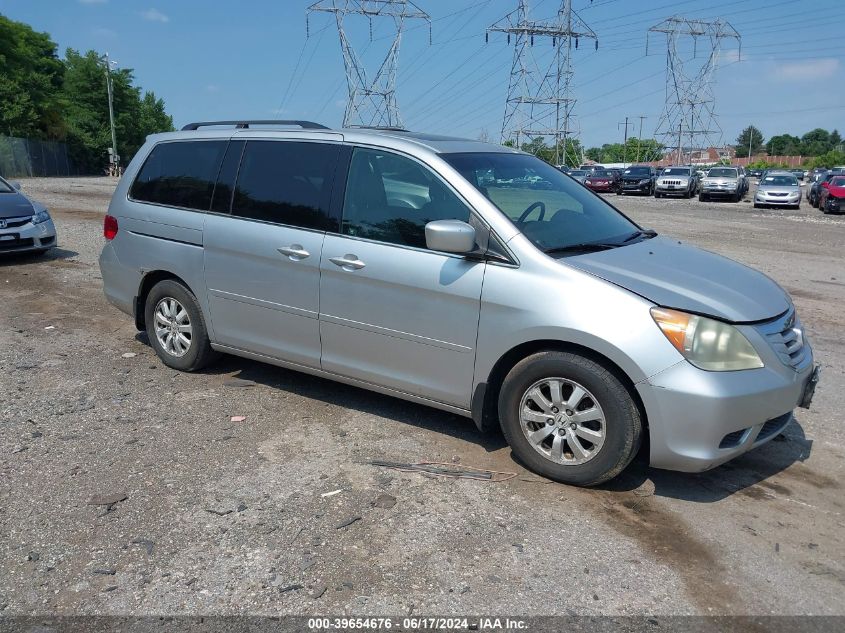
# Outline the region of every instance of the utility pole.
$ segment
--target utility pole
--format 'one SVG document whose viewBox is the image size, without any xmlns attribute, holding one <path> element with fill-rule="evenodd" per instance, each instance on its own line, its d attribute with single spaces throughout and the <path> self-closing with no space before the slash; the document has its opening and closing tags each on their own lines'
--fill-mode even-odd
<svg viewBox="0 0 845 633">
<path fill-rule="evenodd" d="M 348 99 L 343 121 L 343 127 L 369 127 L 404 128 L 396 99 L 396 80 L 399 50 L 406 20 L 420 19 L 429 23 L 429 40 L 431 40 L 431 18 L 410 0 L 321 0 L 308 7 L 306 15 L 306 31 L 309 31 L 308 18 L 312 12 L 334 13 L 340 40 L 348 87 Z M 369 78 L 363 63 L 355 51 L 344 29 L 344 18 L 350 15 L 359 15 L 369 19 L 370 39 L 372 43 L 372 23 L 374 18 L 392 18 L 394 25 L 393 42 L 373 79 Z"/>
<path fill-rule="evenodd" d="M 116 135 L 113 104 L 113 86 L 111 74 L 111 65 L 117 62 L 110 61 L 108 51 L 100 59 L 104 64 L 105 68 L 108 102 L 110 127 L 112 143 L 110 159 L 110 169 L 113 175 L 118 175 L 119 169 L 119 155 L 117 150 Z"/>
<path fill-rule="evenodd" d="M 737 40 L 741 56 L 741 36 L 729 23 L 721 19 L 709 20 L 689 19 L 674 15 L 647 30 L 646 55 L 648 55 L 649 38 L 653 32 L 665 35 L 666 45 L 666 76 L 665 105 L 655 130 L 655 138 L 664 138 L 664 145 L 668 146 L 679 123 L 687 123 L 691 147 L 719 147 L 722 140 L 722 132 L 715 115 L 714 77 L 720 56 L 722 41 L 729 38 Z M 679 49 L 681 41 L 692 44 L 692 57 L 687 56 L 688 47 Z M 702 44 L 706 45 L 705 53 L 699 57 L 697 50 Z M 714 137 L 718 137 L 718 142 L 714 142 Z"/>
<path fill-rule="evenodd" d="M 753 133 L 754 129 L 753 126 L 750 126 L 749 135 L 748 161 L 749 166 L 751 161 L 752 145 Z"/>
<path fill-rule="evenodd" d="M 622 125 L 624 125 L 623 155 L 623 166 L 627 166 L 627 142 L 628 126 L 634 124 L 628 122 L 629 118 L 626 115 L 624 123 L 621 122 L 617 124 L 617 129 Z"/>
<path fill-rule="evenodd" d="M 572 88 L 572 64 L 573 48 L 578 49 L 582 38 L 594 39 L 596 50 L 598 46 L 597 36 L 572 8 L 572 0 L 562 0 L 556 16 L 552 19 L 536 21 L 529 18 L 528 0 L 519 0 L 517 8 L 489 27 L 485 36 L 487 42 L 491 32 L 505 33 L 509 45 L 513 36 L 515 45 L 501 133 L 501 142 L 512 141 L 520 148 L 524 139 L 552 137 L 555 147 L 555 160 L 558 165 L 565 161 L 572 144 L 575 97 Z M 551 61 L 535 50 L 534 45 L 537 38 L 550 38 L 553 52 Z"/>
<path fill-rule="evenodd" d="M 642 137 L 642 133 L 643 123 L 644 119 L 649 118 L 644 115 L 639 115 L 640 124 L 639 125 L 639 130 L 637 140 L 637 151 L 636 162 L 639 163 L 640 159 L 640 148 Z"/>
</svg>

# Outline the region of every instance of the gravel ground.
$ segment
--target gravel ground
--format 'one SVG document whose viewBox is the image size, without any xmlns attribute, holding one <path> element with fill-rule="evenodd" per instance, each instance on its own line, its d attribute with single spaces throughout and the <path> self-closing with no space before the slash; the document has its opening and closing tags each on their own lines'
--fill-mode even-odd
<svg viewBox="0 0 845 633">
<path fill-rule="evenodd" d="M 845 381 L 845 265 L 845 217 L 824 216 L 805 205 L 799 211 L 754 211 L 749 201 L 725 203 L 610 196 L 610 200 L 642 224 L 762 269 L 789 290 L 810 333 L 824 374 L 813 406 L 773 442 L 707 474 L 687 475 L 649 469 L 640 458 L 621 478 L 599 489 L 583 490 L 544 481 L 518 466 L 500 435 L 480 436 L 468 420 L 380 395 L 229 356 L 201 374 L 180 374 L 164 367 L 129 320 L 104 301 L 96 259 L 101 245 L 101 221 L 115 180 L 96 178 L 24 180 L 24 191 L 49 205 L 57 221 L 60 247 L 44 258 L 0 258 L 0 614 L 461 614 L 845 614 L 845 543 L 843 493 Z M 518 474 L 504 483 L 435 478 L 370 466 L 370 459 L 452 462 Z"/>
</svg>

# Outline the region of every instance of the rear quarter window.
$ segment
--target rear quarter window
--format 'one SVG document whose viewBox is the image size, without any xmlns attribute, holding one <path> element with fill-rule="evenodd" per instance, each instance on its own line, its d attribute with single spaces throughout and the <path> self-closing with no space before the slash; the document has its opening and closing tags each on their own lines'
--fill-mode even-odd
<svg viewBox="0 0 845 633">
<path fill-rule="evenodd" d="M 151 151 L 130 189 L 130 198 L 137 201 L 203 211 L 209 211 L 216 178 L 228 141 L 176 141 L 159 143 Z"/>
</svg>

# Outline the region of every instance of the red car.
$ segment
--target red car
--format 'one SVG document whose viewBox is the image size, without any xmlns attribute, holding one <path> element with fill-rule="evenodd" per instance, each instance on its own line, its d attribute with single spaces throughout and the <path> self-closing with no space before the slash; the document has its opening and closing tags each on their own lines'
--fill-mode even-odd
<svg viewBox="0 0 845 633">
<path fill-rule="evenodd" d="M 819 201 L 818 206 L 825 214 L 830 213 L 841 213 L 845 212 L 845 176 L 835 176 L 831 180 L 822 183 L 819 193 Z"/>
<path fill-rule="evenodd" d="M 618 192 L 621 187 L 621 179 L 618 172 L 604 170 L 606 171 L 596 171 L 585 178 L 584 182 L 585 186 L 596 192 Z"/>
</svg>

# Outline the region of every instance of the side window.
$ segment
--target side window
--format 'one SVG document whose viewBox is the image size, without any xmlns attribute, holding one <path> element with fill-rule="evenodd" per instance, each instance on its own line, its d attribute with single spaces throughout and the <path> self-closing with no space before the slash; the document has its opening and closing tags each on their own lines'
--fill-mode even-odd
<svg viewBox="0 0 845 633">
<path fill-rule="evenodd" d="M 344 201 L 342 234 L 409 246 L 425 248 L 425 225 L 430 221 L 448 219 L 469 220 L 471 210 L 430 171 L 414 161 L 396 154 L 375 150 L 356 148 L 351 160 Z"/>
<path fill-rule="evenodd" d="M 232 203 L 232 214 L 240 217 L 312 229 L 330 230 L 336 228 L 329 216 L 329 210 L 334 172 L 338 159 L 340 146 L 326 143 L 282 141 L 248 141 L 243 154 Z"/>
<path fill-rule="evenodd" d="M 129 196 L 134 200 L 203 211 L 208 211 L 218 172 L 228 141 L 184 141 L 164 142 L 156 145 L 150 153 L 131 187 Z"/>
</svg>

